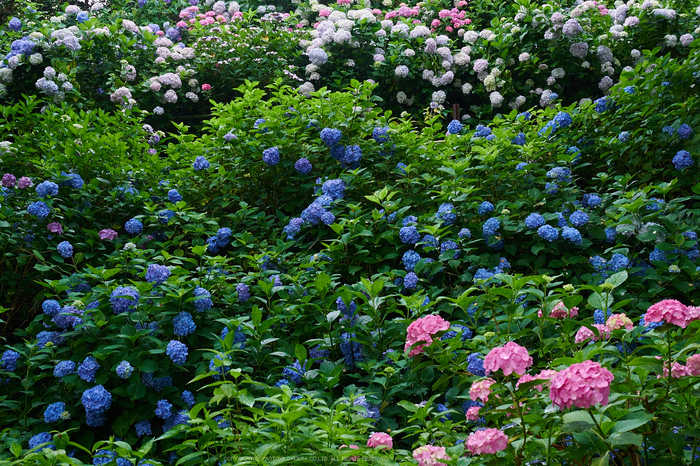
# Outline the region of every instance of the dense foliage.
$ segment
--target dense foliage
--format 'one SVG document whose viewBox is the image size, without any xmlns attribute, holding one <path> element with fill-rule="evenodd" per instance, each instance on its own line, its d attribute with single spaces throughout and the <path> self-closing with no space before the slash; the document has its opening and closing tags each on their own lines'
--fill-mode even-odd
<svg viewBox="0 0 700 466">
<path fill-rule="evenodd" d="M 0 364 L 0 464 L 378 464 L 488 464 L 651 465 L 700 463 L 700 336 L 698 220 L 700 187 L 696 180 L 700 119 L 699 11 L 684 3 L 515 3 L 386 5 L 305 3 L 269 5 L 169 2 L 94 4 L 89 12 L 65 4 L 57 13 L 36 5 L 19 5 L 0 34 L 6 57 L 1 66 L 0 303 L 4 328 Z"/>
</svg>

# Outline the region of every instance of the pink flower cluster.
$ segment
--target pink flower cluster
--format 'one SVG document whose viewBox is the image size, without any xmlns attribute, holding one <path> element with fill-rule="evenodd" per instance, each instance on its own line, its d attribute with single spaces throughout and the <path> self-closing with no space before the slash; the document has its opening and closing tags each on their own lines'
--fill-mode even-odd
<svg viewBox="0 0 700 466">
<path fill-rule="evenodd" d="M 113 240 L 117 238 L 118 234 L 115 230 L 111 229 L 104 229 L 98 232 L 100 240 L 104 241 L 105 240 Z"/>
<path fill-rule="evenodd" d="M 374 448 L 382 447 L 386 447 L 386 449 L 393 449 L 393 442 L 392 437 L 388 434 L 381 432 L 376 432 L 371 434 L 367 442 L 367 447 Z"/>
<path fill-rule="evenodd" d="M 687 359 L 685 366 L 677 362 L 674 363 L 671 369 L 671 377 L 675 378 L 679 378 L 687 376 L 700 376 L 700 354 L 695 354 Z M 667 377 L 669 376 L 667 364 L 664 361 L 663 372 L 663 377 Z M 661 359 L 660 355 L 655 358 Z M 660 374 L 657 378 L 661 378 Z"/>
<path fill-rule="evenodd" d="M 548 316 L 560 320 L 568 317 L 572 318 L 578 316 L 578 307 L 573 307 L 571 310 L 567 309 L 563 302 L 559 301 L 554 307 Z M 543 311 L 541 308 L 538 312 L 538 317 L 543 317 Z"/>
<path fill-rule="evenodd" d="M 409 353 L 409 356 L 412 357 L 423 352 L 424 347 L 430 346 L 433 343 L 432 336 L 438 332 L 449 329 L 451 323 L 441 318 L 438 314 L 433 314 L 416 320 L 409 325 L 407 331 L 407 339 L 405 345 L 404 351 L 408 350 L 414 344 L 422 341 L 426 343 L 414 347 Z"/>
<path fill-rule="evenodd" d="M 599 336 L 596 336 L 594 332 L 588 328 L 582 326 L 577 332 L 575 336 L 575 343 L 581 343 L 589 339 L 594 342 L 600 338 L 607 339 L 609 336 L 610 331 L 605 325 L 601 324 L 595 324 L 593 325 L 599 332 Z"/>
<path fill-rule="evenodd" d="M 419 464 L 419 466 L 446 466 L 445 463 L 440 462 L 437 460 L 452 460 L 445 452 L 445 447 L 438 447 L 430 445 L 426 445 L 421 447 L 420 447 L 413 451 L 413 457 Z"/>
<path fill-rule="evenodd" d="M 2 178 L 2 182 L 1 183 L 3 187 L 10 188 L 14 188 L 15 186 L 20 189 L 25 189 L 32 186 L 33 184 L 32 180 L 27 177 L 21 177 L 18 181 L 15 176 L 11 174 L 4 174 Z"/>
<path fill-rule="evenodd" d="M 604 406 L 608 404 L 611 383 L 615 376 L 607 369 L 602 367 L 599 363 L 588 360 L 581 363 L 574 364 L 558 373 L 552 381 L 550 388 L 550 397 L 555 405 L 563 409 L 573 406 L 580 408 L 589 408 L 599 403 Z"/>
<path fill-rule="evenodd" d="M 535 376 L 525 374 L 520 378 L 516 384 L 516 389 L 518 389 L 520 385 L 525 383 L 530 382 L 537 380 L 541 380 L 545 382 L 540 385 L 536 385 L 535 387 L 540 393 L 545 386 L 549 387 L 551 381 L 559 372 L 552 370 L 544 370 Z"/>
<path fill-rule="evenodd" d="M 657 322 L 663 322 L 674 324 L 684 328 L 691 322 L 700 319 L 700 308 L 685 305 L 678 301 L 673 299 L 666 299 L 655 304 L 649 307 L 644 318 L 646 323 Z"/>
<path fill-rule="evenodd" d="M 487 428 L 487 429 L 476 431 L 469 435 L 466 444 L 469 451 L 474 455 L 487 454 L 492 454 L 506 449 L 508 444 L 508 438 L 501 430 L 493 428 Z"/>
<path fill-rule="evenodd" d="M 686 362 L 686 365 L 689 375 L 694 376 L 700 376 L 700 353 L 689 357 Z"/>
<path fill-rule="evenodd" d="M 484 360 L 484 368 L 487 375 L 500 369 L 502 370 L 504 375 L 508 376 L 514 372 L 520 375 L 524 374 L 529 366 L 533 365 L 533 359 L 528 353 L 527 349 L 514 342 L 508 342 L 505 346 L 493 348 L 487 355 Z"/>
<path fill-rule="evenodd" d="M 471 24 L 471 19 L 465 18 L 466 14 L 466 11 L 461 11 L 456 8 L 450 10 L 446 9 L 441 10 L 438 14 L 439 18 L 444 19 L 449 19 L 450 25 L 445 26 L 448 32 L 452 32 L 455 28 L 459 28 L 463 26 Z M 434 19 L 431 24 L 434 28 L 438 26 L 440 22 L 436 25 Z"/>
<path fill-rule="evenodd" d="M 468 409 L 466 413 L 466 419 L 470 421 L 476 421 L 480 419 L 479 413 L 480 407 L 478 406 L 473 406 L 469 408 Z"/>
<path fill-rule="evenodd" d="M 470 388 L 469 392 L 471 400 L 477 401 L 477 399 L 487 403 L 488 398 L 492 391 L 490 388 L 490 386 L 496 383 L 495 380 L 489 378 L 487 379 L 481 380 L 473 383 Z"/>
<path fill-rule="evenodd" d="M 624 313 L 621 314 L 612 314 L 607 320 L 605 326 L 609 333 L 618 329 L 624 328 L 629 331 L 633 329 L 634 325 L 630 318 L 627 317 Z"/>
<path fill-rule="evenodd" d="M 201 87 L 202 91 L 207 91 L 211 90 L 212 86 L 209 84 L 205 83 L 204 85 L 203 83 Z"/>
<path fill-rule="evenodd" d="M 63 233 L 63 228 L 61 224 L 57 222 L 52 222 L 48 224 L 47 225 L 47 230 L 53 233 L 59 234 L 59 235 Z"/>
<path fill-rule="evenodd" d="M 394 11 L 387 12 L 385 15 L 385 19 L 391 19 L 397 17 L 401 17 L 408 18 L 414 16 L 420 15 L 420 6 L 416 6 L 412 8 L 408 7 L 404 2 L 399 9 Z"/>
</svg>

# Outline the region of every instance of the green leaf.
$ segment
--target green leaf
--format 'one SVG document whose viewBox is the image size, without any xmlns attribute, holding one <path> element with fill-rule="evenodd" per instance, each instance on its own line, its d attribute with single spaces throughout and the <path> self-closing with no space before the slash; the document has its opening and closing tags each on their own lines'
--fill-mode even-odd
<svg viewBox="0 0 700 466">
<path fill-rule="evenodd" d="M 15 457 L 19 457 L 22 451 L 22 447 L 21 446 L 17 441 L 10 446 L 10 449 L 13 454 Z"/>
<path fill-rule="evenodd" d="M 251 319 L 253 324 L 255 328 L 259 327 L 260 324 L 262 320 L 262 311 L 257 307 L 259 306 L 254 306 L 251 312 Z"/>
<path fill-rule="evenodd" d="M 628 277 L 628 273 L 624 270 L 622 271 L 614 274 L 608 278 L 605 282 L 611 284 L 616 288 L 626 281 Z"/>
<path fill-rule="evenodd" d="M 591 463 L 591 466 L 608 466 L 609 462 L 609 452 L 602 457 L 593 459 Z"/>
<path fill-rule="evenodd" d="M 142 372 L 151 373 L 156 371 L 159 369 L 159 365 L 156 361 L 150 360 L 146 359 L 148 360 L 144 360 L 139 363 L 139 368 Z"/>
<path fill-rule="evenodd" d="M 255 404 L 255 398 L 253 395 L 249 394 L 245 393 L 247 394 L 241 394 L 237 397 L 240 402 L 246 406 L 251 407 Z"/>
<path fill-rule="evenodd" d="M 639 413 L 644 416 L 639 418 L 634 419 L 624 420 L 617 421 L 611 429 L 611 433 L 618 433 L 627 432 L 637 428 L 646 424 L 653 418 L 653 415 L 649 413 Z"/>
<path fill-rule="evenodd" d="M 615 432 L 608 437 L 608 441 L 613 445 L 635 445 L 641 447 L 643 439 L 642 435 L 629 432 Z"/>
<path fill-rule="evenodd" d="M 405 400 L 401 400 L 397 402 L 399 405 L 408 411 L 413 413 L 417 412 L 418 408 L 414 403 L 409 402 Z"/>
<path fill-rule="evenodd" d="M 303 364 L 305 360 L 306 362 L 307 356 L 307 352 L 306 348 L 302 345 L 298 343 L 295 347 L 295 354 L 300 364 Z"/>
<path fill-rule="evenodd" d="M 329 275 L 324 272 L 321 272 L 316 276 L 315 281 L 315 285 L 316 289 L 320 294 L 325 295 L 328 291 L 331 283 L 331 279 Z"/>
<path fill-rule="evenodd" d="M 327 314 L 326 318 L 328 323 L 331 323 L 341 315 L 341 311 L 335 310 L 337 311 L 333 311 Z"/>
</svg>

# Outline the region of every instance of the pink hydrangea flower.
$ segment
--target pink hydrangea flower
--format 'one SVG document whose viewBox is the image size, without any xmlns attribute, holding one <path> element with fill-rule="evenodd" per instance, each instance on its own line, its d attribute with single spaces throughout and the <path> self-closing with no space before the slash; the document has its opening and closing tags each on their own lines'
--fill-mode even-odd
<svg viewBox="0 0 700 466">
<path fill-rule="evenodd" d="M 675 361 L 671 369 L 671 376 L 674 378 L 679 378 L 690 375 L 687 367 Z M 663 369 L 664 373 L 664 377 L 668 377 L 668 369 L 665 364 Z"/>
<path fill-rule="evenodd" d="M 51 232 L 59 235 L 63 233 L 63 228 L 61 224 L 57 222 L 52 222 L 47 225 L 47 229 Z"/>
<path fill-rule="evenodd" d="M 382 447 L 386 447 L 386 449 L 393 449 L 393 442 L 392 437 L 388 434 L 381 432 L 373 432 L 370 436 L 367 442 L 367 447 L 374 448 Z"/>
<path fill-rule="evenodd" d="M 347 448 L 354 449 L 358 449 L 360 448 L 356 445 L 342 445 L 338 448 L 340 449 Z M 356 462 L 359 458 L 359 456 L 351 456 L 345 459 L 349 461 Z"/>
<path fill-rule="evenodd" d="M 700 313 L 697 308 L 686 306 L 677 300 L 667 299 L 659 302 L 649 307 L 644 318 L 646 323 L 655 322 L 665 322 L 677 325 L 684 328 L 691 322 L 700 318 Z"/>
<path fill-rule="evenodd" d="M 212 86 L 209 84 L 205 83 L 204 85 L 203 83 L 201 87 L 203 91 L 206 91 L 211 90 Z"/>
<path fill-rule="evenodd" d="M 487 454 L 492 454 L 506 449 L 508 444 L 508 438 L 501 430 L 493 428 L 488 428 L 483 430 L 477 431 L 469 435 L 466 444 L 469 451 L 474 455 Z"/>
<path fill-rule="evenodd" d="M 327 8 L 324 8 L 319 11 L 319 16 L 324 17 L 329 17 L 332 12 L 331 10 Z"/>
<path fill-rule="evenodd" d="M 597 337 L 592 330 L 587 327 L 583 326 L 580 327 L 575 336 L 575 343 L 581 343 L 589 339 L 592 341 L 597 341 Z"/>
<path fill-rule="evenodd" d="M 466 419 L 470 421 L 476 421 L 480 419 L 479 413 L 480 407 L 478 406 L 472 406 L 467 410 L 466 415 Z"/>
<path fill-rule="evenodd" d="M 118 237 L 118 233 L 114 230 L 110 229 L 104 229 L 98 232 L 100 240 L 104 241 L 105 240 L 113 240 L 117 238 Z"/>
<path fill-rule="evenodd" d="M 487 379 L 481 380 L 473 383 L 470 388 L 469 392 L 471 400 L 480 400 L 484 402 L 488 402 L 488 398 L 492 391 L 489 387 L 495 383 L 495 380 L 489 378 Z"/>
<path fill-rule="evenodd" d="M 687 359 L 686 364 L 688 375 L 693 376 L 700 376 L 700 353 L 691 356 Z"/>
<path fill-rule="evenodd" d="M 581 363 L 574 364 L 559 372 L 552 382 L 550 388 L 550 397 L 555 405 L 563 409 L 573 406 L 585 409 L 593 406 L 599 403 L 604 406 L 608 404 L 608 399 L 610 391 L 610 385 L 614 377 L 610 371 L 596 362 L 588 360 Z"/>
<path fill-rule="evenodd" d="M 404 351 L 408 350 L 414 344 L 422 341 L 426 343 L 414 347 L 409 353 L 409 356 L 412 357 L 423 352 L 424 348 L 433 343 L 432 336 L 438 332 L 449 329 L 451 323 L 441 318 L 438 314 L 433 314 L 416 320 L 409 325 L 407 331 L 407 339 L 405 345 Z"/>
<path fill-rule="evenodd" d="M 569 317 L 576 317 L 578 314 L 578 307 L 574 307 L 570 310 L 566 308 L 566 307 L 562 301 L 559 301 L 550 312 L 549 316 L 560 320 Z M 543 317 L 543 311 L 541 308 L 538 312 L 538 317 Z"/>
<path fill-rule="evenodd" d="M 624 327 L 627 330 L 632 330 L 634 326 L 633 322 L 623 312 L 622 314 L 612 314 L 607 320 L 605 325 L 609 333 L 610 332 Z"/>
<path fill-rule="evenodd" d="M 420 447 L 413 451 L 413 458 L 418 462 L 419 466 L 446 466 L 446 464 L 438 461 L 439 460 L 452 460 L 445 452 L 445 447 L 438 447 L 430 445 L 426 445 Z"/>
<path fill-rule="evenodd" d="M 505 346 L 493 348 L 487 355 L 484 360 L 484 368 L 487 375 L 500 369 L 502 370 L 504 375 L 508 376 L 514 372 L 520 375 L 524 374 L 529 366 L 533 364 L 533 359 L 528 353 L 527 349 L 514 342 L 508 342 Z"/>
<path fill-rule="evenodd" d="M 16 186 L 20 189 L 25 189 L 32 186 L 33 182 L 30 178 L 26 177 L 21 177 L 18 181 Z"/>
</svg>

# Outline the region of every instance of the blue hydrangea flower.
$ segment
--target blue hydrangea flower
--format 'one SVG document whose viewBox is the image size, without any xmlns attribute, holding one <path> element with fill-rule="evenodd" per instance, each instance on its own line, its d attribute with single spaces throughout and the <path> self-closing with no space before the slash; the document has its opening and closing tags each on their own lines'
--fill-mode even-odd
<svg viewBox="0 0 700 466">
<path fill-rule="evenodd" d="M 246 340 L 246 336 L 243 332 L 243 328 L 239 325 L 234 332 L 234 336 L 233 343 L 234 345 L 239 344 L 241 349 L 245 347 Z M 224 340 L 230 331 L 226 326 L 222 331 L 220 335 L 221 339 Z"/>
<path fill-rule="evenodd" d="M 332 225 L 335 221 L 335 216 L 332 212 L 328 211 L 325 211 L 321 216 L 321 222 L 325 224 L 326 225 Z"/>
<path fill-rule="evenodd" d="M 366 412 L 365 417 L 373 419 L 379 419 L 380 416 L 379 407 L 378 405 L 374 405 L 368 402 L 365 395 L 361 395 L 354 400 L 353 406 L 360 406 L 365 408 Z"/>
<path fill-rule="evenodd" d="M 128 221 L 127 221 L 125 225 L 125 229 L 128 233 L 132 235 L 136 235 L 142 232 L 143 230 L 143 226 L 142 222 L 137 219 L 133 218 Z"/>
<path fill-rule="evenodd" d="M 146 435 L 152 435 L 152 429 L 151 424 L 149 420 L 145 420 L 139 422 L 134 425 L 136 431 L 136 435 L 139 437 Z"/>
<path fill-rule="evenodd" d="M 236 290 L 238 295 L 238 301 L 241 302 L 246 302 L 250 297 L 250 291 L 248 286 L 242 283 L 241 283 L 236 286 Z"/>
<path fill-rule="evenodd" d="M 422 247 L 425 249 L 429 247 L 436 248 L 438 248 L 440 244 L 439 243 L 438 239 L 433 236 L 434 235 L 426 234 L 421 240 L 424 246 Z"/>
<path fill-rule="evenodd" d="M 45 300 L 42 304 L 42 308 L 44 313 L 50 317 L 53 317 L 61 311 L 61 306 L 57 301 L 53 300 Z"/>
<path fill-rule="evenodd" d="M 312 165 L 308 159 L 306 158 L 301 158 L 295 162 L 295 168 L 299 174 L 304 175 L 309 174 L 312 170 Z"/>
<path fill-rule="evenodd" d="M 42 201 L 37 201 L 27 206 L 27 213 L 35 217 L 40 220 L 46 219 L 50 213 L 50 209 L 48 205 Z"/>
<path fill-rule="evenodd" d="M 624 91 L 628 94 L 635 94 L 635 87 L 633 86 L 626 86 L 625 88 L 624 86 Z"/>
<path fill-rule="evenodd" d="M 458 237 L 461 239 L 471 239 L 472 236 L 470 230 L 466 228 L 462 228 L 458 233 Z"/>
<path fill-rule="evenodd" d="M 103 413 L 109 409 L 112 403 L 112 395 L 101 385 L 96 385 L 96 386 L 86 390 L 83 393 L 81 397 L 81 403 L 88 412 Z"/>
<path fill-rule="evenodd" d="M 594 101 L 595 106 L 594 108 L 596 112 L 600 114 L 605 112 L 607 110 L 613 108 L 614 104 L 609 98 L 610 97 L 605 96 Z"/>
<path fill-rule="evenodd" d="M 585 195 L 584 196 L 584 201 L 582 204 L 586 207 L 595 207 L 599 206 L 602 202 L 602 200 L 600 196 L 596 194 L 587 194 Z"/>
<path fill-rule="evenodd" d="M 373 129 L 372 136 L 375 141 L 380 144 L 382 144 L 388 142 L 389 138 L 388 134 L 389 128 L 390 127 L 378 127 Z"/>
<path fill-rule="evenodd" d="M 182 392 L 181 397 L 181 398 L 190 408 L 194 406 L 196 402 L 194 395 L 190 391 L 186 390 Z"/>
<path fill-rule="evenodd" d="M 537 213 L 532 213 L 527 216 L 525 220 L 525 225 L 530 229 L 537 229 L 542 226 L 545 222 L 544 218 L 541 214 Z"/>
<path fill-rule="evenodd" d="M 555 180 L 556 181 L 568 182 L 571 178 L 570 177 L 571 173 L 568 168 L 560 167 L 554 167 L 546 173 L 547 177 Z"/>
<path fill-rule="evenodd" d="M 44 420 L 47 424 L 56 422 L 60 420 L 65 420 L 70 418 L 70 414 L 66 411 L 64 402 L 56 402 L 49 405 L 46 409 L 44 413 Z"/>
<path fill-rule="evenodd" d="M 196 329 L 196 325 L 193 320 L 192 316 L 188 313 L 182 310 L 178 315 L 174 317 L 172 321 L 174 329 L 174 335 L 181 337 L 185 337 L 193 333 Z"/>
<path fill-rule="evenodd" d="M 410 272 L 414 271 L 414 267 L 421 258 L 419 254 L 413 250 L 409 250 L 403 254 L 402 259 L 402 263 L 403 261 L 406 271 Z"/>
<path fill-rule="evenodd" d="M 356 337 L 356 333 L 345 332 L 341 334 L 340 349 L 344 356 L 345 365 L 352 367 L 354 368 L 357 362 L 363 361 L 363 357 L 361 353 L 362 345 L 358 342 L 351 340 Z"/>
<path fill-rule="evenodd" d="M 672 160 L 674 165 L 677 170 L 682 170 L 690 167 L 694 165 L 694 161 L 691 156 L 689 152 L 685 150 L 679 150 Z"/>
<path fill-rule="evenodd" d="M 196 298 L 193 302 L 194 307 L 198 312 L 202 312 L 207 311 L 211 309 L 213 305 L 211 298 L 211 293 L 202 287 L 196 286 L 193 294 Z"/>
<path fill-rule="evenodd" d="M 528 163 L 524 162 L 521 162 L 517 164 L 515 169 L 517 170 L 515 171 L 523 171 L 527 167 Z"/>
<path fill-rule="evenodd" d="M 47 196 L 56 196 L 58 193 L 58 186 L 56 183 L 47 180 L 37 185 L 35 189 L 37 194 L 40 198 L 44 198 Z"/>
<path fill-rule="evenodd" d="M 404 282 L 403 282 L 406 289 L 413 289 L 417 286 L 418 279 L 417 275 L 413 272 L 409 272 L 404 278 Z"/>
<path fill-rule="evenodd" d="M 55 446 L 53 442 L 53 436 L 47 432 L 42 432 L 30 438 L 29 443 L 29 448 L 32 449 L 44 444 L 49 444 L 42 447 L 43 448 L 48 448 L 55 451 Z"/>
<path fill-rule="evenodd" d="M 182 200 L 182 197 L 176 189 L 172 189 L 168 191 L 168 198 L 169 202 L 174 203 L 176 203 Z"/>
<path fill-rule="evenodd" d="M 450 409 L 449 408 L 443 404 L 437 404 L 437 413 L 441 413 Z M 450 413 L 440 417 L 439 420 L 444 423 L 448 420 L 452 420 L 452 417 Z"/>
<path fill-rule="evenodd" d="M 362 153 L 361 148 L 357 145 L 350 145 L 345 148 L 344 153 L 340 160 L 344 166 L 354 169 L 359 167 L 359 162 L 362 158 Z"/>
<path fill-rule="evenodd" d="M 43 331 L 37 334 L 37 346 L 40 348 L 44 348 L 49 343 L 55 346 L 62 344 L 64 340 L 61 333 L 53 331 Z"/>
<path fill-rule="evenodd" d="M 408 166 L 402 162 L 398 162 L 400 163 L 397 163 L 396 168 L 400 169 L 400 170 L 403 174 L 407 174 L 406 170 L 404 169 Z"/>
<path fill-rule="evenodd" d="M 159 417 L 164 420 L 169 418 L 172 414 L 172 404 L 166 400 L 162 399 L 157 402 L 157 405 L 155 411 L 155 415 Z"/>
<path fill-rule="evenodd" d="M 526 136 L 523 132 L 519 132 L 516 136 L 512 141 L 513 144 L 519 145 L 523 146 L 526 142 Z"/>
<path fill-rule="evenodd" d="M 570 215 L 569 220 L 574 227 L 581 227 L 586 224 L 589 220 L 588 216 L 584 211 L 577 210 Z"/>
<path fill-rule="evenodd" d="M 487 214 L 491 212 L 495 209 L 494 205 L 491 202 L 485 201 L 480 204 L 477 214 L 482 215 L 482 216 Z"/>
<path fill-rule="evenodd" d="M 537 232 L 539 236 L 546 240 L 550 242 L 555 241 L 558 237 L 558 231 L 553 227 L 549 225 L 544 225 L 539 228 Z"/>
<path fill-rule="evenodd" d="M 554 194 L 558 192 L 559 188 L 558 184 L 556 183 L 546 183 L 545 188 L 546 193 L 550 194 Z"/>
<path fill-rule="evenodd" d="M 693 132 L 692 128 L 687 124 L 683 124 L 678 128 L 677 132 L 680 138 L 682 139 L 686 139 L 690 138 Z"/>
<path fill-rule="evenodd" d="M 182 365 L 186 362 L 188 355 L 188 349 L 186 345 L 176 340 L 170 340 L 166 348 L 166 354 L 175 364 Z"/>
<path fill-rule="evenodd" d="M 59 183 L 59 186 L 67 186 L 73 189 L 80 190 L 84 185 L 84 181 L 80 175 L 76 173 L 69 173 L 61 172 L 61 176 L 69 178 L 68 179 Z"/>
<path fill-rule="evenodd" d="M 290 379 L 297 384 L 301 383 L 302 378 L 306 371 L 306 361 L 303 366 L 302 366 L 297 359 L 293 364 L 284 368 L 282 374 Z"/>
<path fill-rule="evenodd" d="M 402 227 L 406 227 L 418 224 L 417 223 L 418 218 L 416 216 L 410 215 L 402 220 Z"/>
<path fill-rule="evenodd" d="M 126 312 L 133 312 L 138 304 L 140 297 L 139 292 L 133 288 L 129 287 L 117 287 L 111 294 L 110 301 L 114 314 L 120 314 Z"/>
<path fill-rule="evenodd" d="M 617 233 L 617 231 L 615 227 L 606 227 L 604 231 L 606 236 L 606 240 L 605 241 L 609 243 L 613 243 L 615 240 Z"/>
<path fill-rule="evenodd" d="M 468 363 L 467 371 L 477 376 L 481 377 L 485 376 L 484 362 L 481 358 L 481 353 L 470 353 L 467 359 Z"/>
<path fill-rule="evenodd" d="M 605 323 L 612 313 L 612 309 L 608 309 L 606 313 L 604 313 L 601 309 L 598 309 L 594 310 L 594 324 L 599 325 L 604 325 Z"/>
<path fill-rule="evenodd" d="M 157 378 L 153 377 L 153 373 L 142 373 L 142 381 L 146 387 L 154 388 L 159 394 L 164 388 L 172 386 L 172 377 L 168 376 Z"/>
<path fill-rule="evenodd" d="M 175 211 L 168 209 L 164 209 L 157 214 L 160 222 L 167 225 L 170 219 L 174 217 L 176 215 Z"/>
<path fill-rule="evenodd" d="M 210 164 L 206 158 L 202 156 L 197 156 L 193 164 L 193 168 L 198 171 L 206 169 L 210 167 Z"/>
<path fill-rule="evenodd" d="M 66 361 L 61 361 L 54 367 L 53 375 L 58 378 L 61 378 L 68 375 L 74 374 L 75 372 L 76 363 L 67 359 Z"/>
<path fill-rule="evenodd" d="M 330 149 L 330 153 L 331 157 L 341 162 L 342 162 L 344 157 L 345 157 L 345 150 L 346 150 L 344 145 L 339 144 Z"/>
<path fill-rule="evenodd" d="M 453 258 L 455 259 L 459 258 L 461 252 L 457 243 L 453 241 L 449 240 L 444 242 L 440 245 L 440 253 L 442 254 L 448 251 L 455 250 Z"/>
<path fill-rule="evenodd" d="M 320 135 L 321 140 L 327 145 L 327 147 L 331 148 L 337 145 L 340 141 L 342 137 L 342 133 L 340 130 L 331 128 L 325 128 L 321 130 Z"/>
<path fill-rule="evenodd" d="M 562 238 L 566 239 L 576 245 L 582 245 L 582 237 L 580 231 L 575 228 L 568 227 L 564 227 L 562 231 Z"/>
<path fill-rule="evenodd" d="M 519 113 L 516 118 L 518 120 L 528 121 L 531 117 L 531 113 L 529 111 L 526 111 Z"/>
<path fill-rule="evenodd" d="M 477 125 L 476 129 L 475 127 L 475 132 L 474 137 L 481 137 L 486 138 L 491 135 L 492 135 L 492 133 L 491 129 L 482 125 Z"/>
<path fill-rule="evenodd" d="M 413 244 L 417 243 L 420 239 L 420 235 L 417 230 L 415 226 L 410 226 L 406 227 L 402 227 L 399 232 L 399 236 L 401 241 L 405 244 Z"/>
<path fill-rule="evenodd" d="M 11 31 L 17 32 L 21 30 L 22 26 L 22 22 L 17 17 L 13 17 L 9 22 L 8 25 L 8 29 L 13 30 Z"/>
<path fill-rule="evenodd" d="M 630 136 L 630 133 L 626 131 L 622 131 L 618 136 L 618 140 L 623 143 L 628 141 Z"/>
<path fill-rule="evenodd" d="M 68 258 L 72 257 L 73 253 L 73 248 L 71 244 L 67 241 L 63 241 L 57 245 L 57 250 L 60 256 L 67 259 Z"/>
<path fill-rule="evenodd" d="M 455 223 L 457 219 L 457 215 L 453 212 L 454 208 L 454 205 L 450 203 L 445 203 L 439 206 L 438 211 L 436 215 L 436 219 L 441 220 L 447 226 L 451 225 Z"/>
<path fill-rule="evenodd" d="M 87 356 L 78 368 L 78 374 L 80 378 L 87 382 L 91 382 L 91 383 L 95 381 L 97 371 L 100 367 L 100 366 L 95 358 L 91 356 Z"/>
<path fill-rule="evenodd" d="M 145 277 L 145 281 L 159 285 L 166 281 L 170 277 L 171 273 L 167 266 L 155 264 L 150 264 L 147 269 Z"/>
<path fill-rule="evenodd" d="M 668 135 L 669 136 L 673 136 L 674 133 L 675 135 L 675 128 L 674 128 L 671 126 L 667 125 L 662 128 L 662 132 Z"/>
<path fill-rule="evenodd" d="M 20 354 L 13 350 L 6 350 L 3 354 L 0 360 L 0 367 L 5 371 L 9 372 L 13 372 L 17 367 L 17 362 L 20 358 Z"/>
<path fill-rule="evenodd" d="M 279 163 L 280 159 L 279 151 L 277 147 L 274 147 L 263 150 L 263 162 L 269 166 L 273 166 Z"/>
<path fill-rule="evenodd" d="M 457 120 L 453 120 L 448 124 L 447 129 L 450 134 L 457 134 L 461 132 L 463 128 L 463 126 L 461 122 Z"/>
<path fill-rule="evenodd" d="M 131 375 L 132 374 L 134 369 L 132 365 L 128 362 L 127 361 L 123 361 L 116 367 L 116 372 L 119 377 L 123 379 L 128 379 Z"/>
<path fill-rule="evenodd" d="M 619 253 L 615 253 L 612 257 L 608 264 L 608 268 L 613 272 L 617 272 L 627 268 L 629 264 L 629 259 L 623 254 Z"/>
<path fill-rule="evenodd" d="M 322 186 L 322 190 L 323 194 L 329 196 L 334 200 L 344 198 L 345 192 L 345 185 L 343 181 L 339 179 L 332 179 L 324 182 Z"/>
<path fill-rule="evenodd" d="M 489 218 L 484 224 L 482 228 L 484 237 L 487 238 L 495 235 L 500 228 L 500 221 L 496 218 Z"/>
<path fill-rule="evenodd" d="M 211 371 L 216 371 L 218 374 L 213 375 L 213 378 L 217 380 L 220 379 L 221 375 L 228 373 L 230 370 L 230 366 L 226 365 L 222 365 L 223 363 L 223 359 L 220 355 L 216 355 L 210 360 L 208 370 Z M 222 361 L 218 366 L 216 361 Z"/>
<path fill-rule="evenodd" d="M 255 130 L 256 129 L 259 129 L 260 125 L 261 125 L 267 122 L 266 121 L 264 118 L 260 118 L 255 121 L 253 126 Z M 264 133 L 269 131 L 269 128 L 265 127 L 260 130 Z"/>
</svg>

